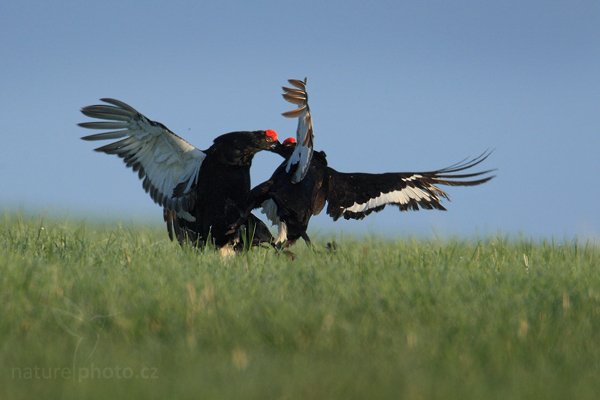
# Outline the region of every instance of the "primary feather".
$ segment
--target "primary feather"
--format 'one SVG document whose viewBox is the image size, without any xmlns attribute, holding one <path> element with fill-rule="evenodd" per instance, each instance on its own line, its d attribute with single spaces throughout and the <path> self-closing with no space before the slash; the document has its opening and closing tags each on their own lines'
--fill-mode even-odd
<svg viewBox="0 0 600 400">
<path fill-rule="evenodd" d="M 306 77 L 304 81 L 292 79 L 287 81 L 297 88 L 283 87 L 284 92 L 282 95 L 285 100 L 291 103 L 300 106 L 296 109 L 282 113 L 282 115 L 289 118 L 298 118 L 298 123 L 296 133 L 297 144 L 292 155 L 288 158 L 285 171 L 291 174 L 291 183 L 299 183 L 305 176 L 308 170 L 311 160 L 313 152 L 313 141 L 314 135 L 313 130 L 312 119 L 308 102 L 308 95 L 306 91 Z"/>
<path fill-rule="evenodd" d="M 126 165 L 138 173 L 139 178 L 143 180 L 143 188 L 157 204 L 171 210 L 180 211 L 189 211 L 193 205 L 192 185 L 196 182 L 199 171 L 206 154 L 175 134 L 162 124 L 149 119 L 124 102 L 109 98 L 100 99 L 108 104 L 93 105 L 82 108 L 81 112 L 88 117 L 108 120 L 100 122 L 83 122 L 78 125 L 88 129 L 108 129 L 112 131 L 83 136 L 83 140 L 93 141 L 122 139 L 94 149 L 97 151 L 116 155 L 123 159 Z M 182 192 L 175 196 L 175 188 L 183 184 Z"/>
</svg>

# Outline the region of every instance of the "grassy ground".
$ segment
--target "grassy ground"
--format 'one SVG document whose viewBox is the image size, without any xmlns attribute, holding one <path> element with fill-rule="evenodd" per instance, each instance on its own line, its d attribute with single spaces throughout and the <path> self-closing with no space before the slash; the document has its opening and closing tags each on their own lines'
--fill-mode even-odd
<svg viewBox="0 0 600 400">
<path fill-rule="evenodd" d="M 593 399 L 600 393 L 600 249 L 592 244 L 519 241 L 496 237 L 479 240 L 339 240 L 337 252 L 310 251 L 301 243 L 295 246 L 296 261 L 262 249 L 224 261 L 212 252 L 202 253 L 170 243 L 162 229 L 143 227 L 116 227 L 4 215 L 0 229 L 0 399 L 63 398 L 69 399 L 148 398 L 364 399 L 369 398 L 444 399 L 570 398 Z"/>
</svg>

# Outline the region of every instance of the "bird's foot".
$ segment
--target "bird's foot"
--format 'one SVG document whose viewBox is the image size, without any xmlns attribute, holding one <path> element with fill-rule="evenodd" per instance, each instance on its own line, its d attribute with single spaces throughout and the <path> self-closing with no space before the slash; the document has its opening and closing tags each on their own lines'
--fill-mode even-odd
<svg viewBox="0 0 600 400">
<path fill-rule="evenodd" d="M 230 225 L 225 233 L 225 235 L 231 235 L 236 233 L 244 223 L 246 219 L 241 217 L 238 220 Z"/>
<path fill-rule="evenodd" d="M 334 241 L 330 242 L 327 242 L 326 246 L 326 250 L 330 252 L 334 252 L 337 251 L 337 243 Z"/>
</svg>

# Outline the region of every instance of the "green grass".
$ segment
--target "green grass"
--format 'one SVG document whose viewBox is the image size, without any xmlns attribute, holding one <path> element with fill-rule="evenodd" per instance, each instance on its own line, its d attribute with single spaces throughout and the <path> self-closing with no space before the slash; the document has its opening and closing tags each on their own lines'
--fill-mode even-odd
<svg viewBox="0 0 600 400">
<path fill-rule="evenodd" d="M 215 252 L 198 252 L 169 242 L 162 228 L 139 226 L 115 226 L 4 215 L 0 229 L 0 399 L 62 398 L 71 399 L 151 398 L 360 399 L 372 398 L 409 399 L 593 399 L 600 393 L 600 249 L 594 244 L 527 240 L 492 237 L 479 240 L 339 239 L 337 252 L 311 251 L 301 243 L 295 245 L 296 261 L 261 249 L 223 261 Z"/>
</svg>

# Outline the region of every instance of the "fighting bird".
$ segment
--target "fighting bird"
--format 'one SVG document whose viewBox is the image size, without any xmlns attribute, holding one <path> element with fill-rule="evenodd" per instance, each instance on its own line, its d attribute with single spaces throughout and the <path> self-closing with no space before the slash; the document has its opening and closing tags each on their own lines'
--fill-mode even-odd
<svg viewBox="0 0 600 400">
<path fill-rule="evenodd" d="M 494 170 L 475 172 L 462 172 L 478 165 L 488 158 L 491 152 L 485 152 L 476 158 L 464 160 L 445 168 L 423 172 L 357 173 L 342 173 L 328 166 L 325 152 L 313 150 L 314 133 L 306 88 L 306 80 L 288 80 L 292 87 L 283 87 L 283 98 L 299 107 L 294 110 L 282 113 L 284 117 L 299 118 L 295 138 L 288 138 L 271 150 L 286 159 L 275 171 L 269 179 L 251 190 L 245 216 L 253 209 L 261 206 L 267 217 L 279 230 L 274 244 L 280 247 L 292 245 L 299 237 L 310 245 L 307 229 L 311 217 L 320 213 L 327 202 L 327 214 L 337 221 L 340 217 L 347 219 L 362 219 L 371 213 L 380 211 L 388 205 L 397 206 L 401 211 L 425 209 L 447 210 L 440 202 L 450 196 L 437 185 L 456 186 L 477 186 L 494 178 L 488 174 Z"/>
<path fill-rule="evenodd" d="M 88 117 L 105 120 L 79 123 L 80 127 L 108 131 L 82 137 L 86 141 L 118 140 L 94 149 L 99 152 L 116 155 L 143 180 L 142 186 L 156 204 L 162 207 L 170 238 L 176 236 L 180 243 L 189 241 L 198 246 L 204 245 L 210 238 L 218 248 L 232 247 L 239 244 L 239 232 L 228 232 L 229 226 L 237 220 L 240 227 L 247 225 L 254 231 L 254 244 L 263 241 L 270 242 L 272 236 L 264 223 L 249 213 L 240 220 L 250 189 L 250 169 L 254 155 L 259 151 L 272 149 L 279 143 L 275 130 L 242 131 L 226 133 L 215 138 L 212 145 L 207 150 L 200 150 L 170 130 L 162 123 L 151 120 L 124 102 L 109 98 L 102 98 L 105 104 L 93 105 L 82 108 L 81 112 Z"/>
</svg>

